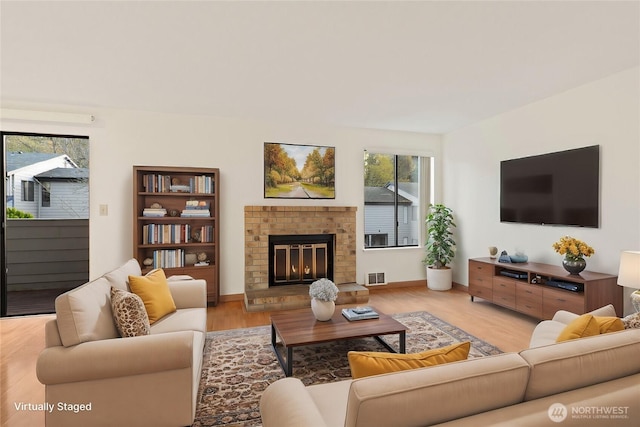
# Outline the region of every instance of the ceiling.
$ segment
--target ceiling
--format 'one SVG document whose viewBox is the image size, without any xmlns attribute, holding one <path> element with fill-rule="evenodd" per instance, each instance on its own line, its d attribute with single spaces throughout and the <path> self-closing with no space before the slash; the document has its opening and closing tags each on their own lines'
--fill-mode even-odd
<svg viewBox="0 0 640 427">
<path fill-rule="evenodd" d="M 260 2 L 168 1 L 108 2 L 74 1 L 16 2 L 0 1 L 0 92 L 3 108 L 13 103 L 39 103 L 209 115 L 223 117 L 437 133 L 446 133 L 640 64 L 640 10 L 638 1 L 538 1 L 308 2 Z"/>
</svg>

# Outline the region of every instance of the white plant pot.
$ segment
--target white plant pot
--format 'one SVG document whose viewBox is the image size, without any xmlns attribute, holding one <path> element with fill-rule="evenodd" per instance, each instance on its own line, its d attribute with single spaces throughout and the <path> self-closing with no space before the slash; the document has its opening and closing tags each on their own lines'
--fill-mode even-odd
<svg viewBox="0 0 640 427">
<path fill-rule="evenodd" d="M 448 267 L 441 269 L 437 269 L 429 267 L 426 267 L 427 277 L 427 285 L 429 289 L 433 290 L 442 291 L 451 289 L 452 285 L 452 269 Z"/>
<path fill-rule="evenodd" d="M 331 319 L 334 313 L 335 309 L 335 301 L 324 301 L 313 298 L 311 300 L 311 308 L 315 316 L 318 321 L 327 321 Z"/>
</svg>

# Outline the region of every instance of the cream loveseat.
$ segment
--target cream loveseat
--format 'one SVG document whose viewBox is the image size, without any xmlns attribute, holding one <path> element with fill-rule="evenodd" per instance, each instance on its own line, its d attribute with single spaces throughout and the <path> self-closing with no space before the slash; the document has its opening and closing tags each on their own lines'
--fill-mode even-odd
<svg viewBox="0 0 640 427">
<path fill-rule="evenodd" d="M 353 427 L 392 427 L 441 425 L 450 426 L 583 426 L 594 425 L 637 426 L 640 416 L 640 329 L 632 329 L 554 344 L 556 337 L 549 341 L 553 328 L 560 328 L 576 315 L 564 312 L 546 323 L 542 322 L 533 334 L 537 347 L 518 352 L 471 359 L 432 367 L 319 385 L 305 386 L 295 378 L 279 379 L 265 390 L 260 403 L 263 427 Z M 544 336 L 549 344 L 543 345 Z"/>
<path fill-rule="evenodd" d="M 121 338 L 114 322 L 110 302 L 111 287 L 128 290 L 128 276 L 141 276 L 139 263 L 133 258 L 119 268 L 56 298 L 56 319 L 46 323 L 46 347 L 37 359 L 37 376 L 46 389 L 45 402 L 48 406 L 45 417 L 47 427 L 64 426 L 184 426 L 193 424 L 202 363 L 206 329 L 206 282 L 185 277 L 168 278 L 167 282 L 177 310 L 152 324 L 150 335 Z"/>
</svg>

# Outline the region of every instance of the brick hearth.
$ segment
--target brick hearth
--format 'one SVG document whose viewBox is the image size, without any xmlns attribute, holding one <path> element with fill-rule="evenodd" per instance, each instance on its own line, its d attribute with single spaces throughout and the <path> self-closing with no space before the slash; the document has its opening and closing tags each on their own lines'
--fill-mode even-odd
<svg viewBox="0 0 640 427">
<path fill-rule="evenodd" d="M 275 287 L 269 288 L 268 277 L 269 258 L 268 253 L 268 239 L 270 235 L 335 234 L 334 282 L 338 285 L 352 284 L 358 288 L 353 301 L 343 299 L 343 303 L 363 303 L 363 294 L 368 294 L 366 288 L 355 285 L 356 273 L 356 207 L 312 206 L 245 206 L 245 300 L 249 310 L 251 300 L 258 296 L 264 301 L 275 301 L 279 306 L 262 305 L 262 309 L 294 308 L 308 306 L 310 301 L 299 294 L 306 292 L 307 287 L 296 287 L 301 290 L 292 296 L 293 290 L 279 290 Z"/>
</svg>

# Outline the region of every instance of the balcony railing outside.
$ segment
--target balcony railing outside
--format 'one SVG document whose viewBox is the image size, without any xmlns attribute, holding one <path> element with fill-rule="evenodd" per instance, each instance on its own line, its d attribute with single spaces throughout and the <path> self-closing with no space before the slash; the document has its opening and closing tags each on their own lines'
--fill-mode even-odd
<svg viewBox="0 0 640 427">
<path fill-rule="evenodd" d="M 54 300 L 57 295 L 87 282 L 89 277 L 89 219 L 60 219 L 54 220 L 32 219 L 8 219 L 7 223 L 6 236 L 6 255 L 7 277 L 6 285 L 7 308 L 6 315 L 49 313 L 54 312 Z"/>
</svg>

